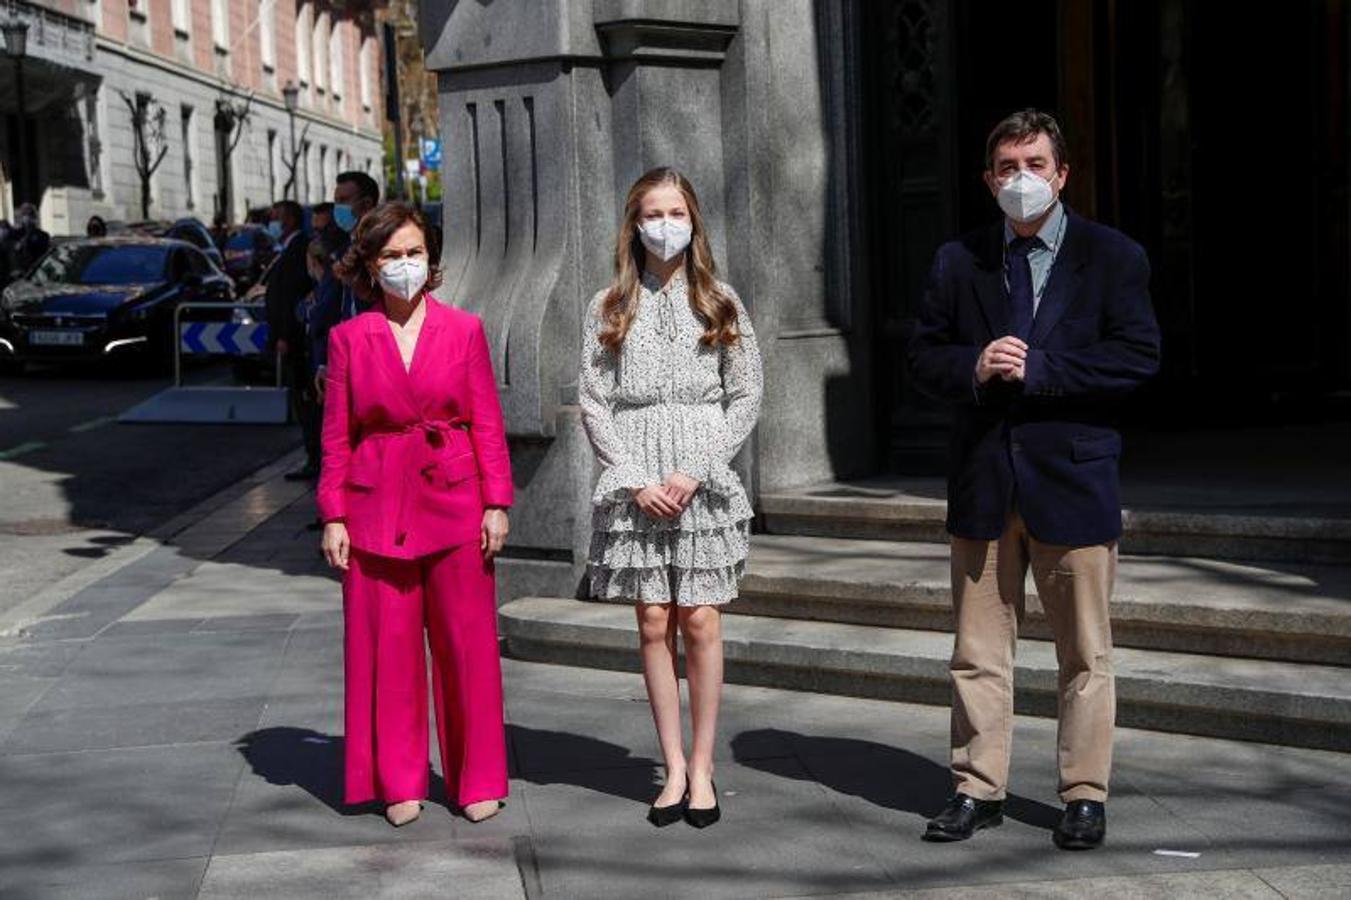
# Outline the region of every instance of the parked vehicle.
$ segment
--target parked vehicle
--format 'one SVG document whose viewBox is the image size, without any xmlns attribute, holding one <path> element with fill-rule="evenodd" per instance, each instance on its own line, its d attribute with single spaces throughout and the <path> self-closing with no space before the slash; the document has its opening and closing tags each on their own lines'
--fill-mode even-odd
<svg viewBox="0 0 1351 900">
<path fill-rule="evenodd" d="M 173 325 L 174 309 L 183 302 L 231 302 L 234 295 L 232 282 L 200 249 L 184 241 L 144 237 L 110 237 L 74 241 L 53 247 L 24 279 L 11 283 L 0 296 L 0 359 L 19 364 L 31 360 L 62 361 L 93 360 L 137 354 L 165 363 L 171 360 L 176 338 Z M 215 310 L 201 318 L 229 318 L 229 310 Z"/>
<path fill-rule="evenodd" d="M 213 239 L 207 226 L 195 218 L 188 217 L 175 220 L 160 236 L 189 242 L 205 253 L 220 270 L 227 271 L 223 255 Z"/>
</svg>

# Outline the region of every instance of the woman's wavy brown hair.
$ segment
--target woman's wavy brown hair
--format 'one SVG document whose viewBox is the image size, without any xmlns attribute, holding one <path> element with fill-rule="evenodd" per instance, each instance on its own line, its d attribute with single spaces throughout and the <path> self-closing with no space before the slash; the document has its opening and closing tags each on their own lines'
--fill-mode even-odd
<svg viewBox="0 0 1351 900">
<path fill-rule="evenodd" d="M 440 256 L 441 250 L 439 236 L 435 229 L 430 228 L 422 214 L 412 205 L 401 202 L 388 202 L 377 207 L 362 217 L 354 231 L 348 248 L 341 260 L 335 263 L 334 272 L 337 277 L 352 287 L 357 296 L 368 302 L 381 300 L 384 294 L 371 270 L 378 269 L 380 254 L 394 234 L 407 224 L 413 224 L 422 231 L 428 258 L 428 280 L 424 290 L 432 291 L 441 284 Z"/>
<path fill-rule="evenodd" d="M 739 338 L 736 309 L 732 300 L 720 287 L 716 277 L 716 266 L 709 244 L 698 200 L 691 183 L 678 171 L 669 167 L 658 167 L 643 174 L 629 190 L 615 249 L 615 277 L 603 300 L 600 313 L 603 325 L 599 338 L 602 345 L 614 353 L 620 349 L 630 329 L 638 308 L 641 281 L 646 255 L 638 230 L 642 200 L 649 191 L 660 186 L 674 186 L 681 192 L 688 208 L 692 230 L 691 243 L 684 255 L 684 266 L 690 307 L 706 328 L 700 342 L 709 346 L 734 344 Z"/>
</svg>

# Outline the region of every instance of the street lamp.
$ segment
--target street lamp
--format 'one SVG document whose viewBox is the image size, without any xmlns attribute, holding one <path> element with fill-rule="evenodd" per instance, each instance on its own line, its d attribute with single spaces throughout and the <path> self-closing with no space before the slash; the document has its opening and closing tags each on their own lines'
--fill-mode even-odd
<svg viewBox="0 0 1351 900">
<path fill-rule="evenodd" d="M 24 180 L 28 170 L 24 76 L 23 60 L 26 54 L 28 23 L 11 19 L 0 26 L 3 36 L 7 54 L 15 60 L 17 105 L 18 139 L 18 161 L 14 180 L 16 205 L 26 198 Z"/>
<path fill-rule="evenodd" d="M 298 101 L 299 89 L 293 82 L 289 80 L 282 89 L 284 104 L 288 114 L 290 134 L 290 158 L 288 188 L 284 195 L 285 199 L 292 199 L 290 192 L 293 187 L 299 192 L 296 183 L 296 173 L 297 155 L 296 148 L 295 115 Z"/>
</svg>

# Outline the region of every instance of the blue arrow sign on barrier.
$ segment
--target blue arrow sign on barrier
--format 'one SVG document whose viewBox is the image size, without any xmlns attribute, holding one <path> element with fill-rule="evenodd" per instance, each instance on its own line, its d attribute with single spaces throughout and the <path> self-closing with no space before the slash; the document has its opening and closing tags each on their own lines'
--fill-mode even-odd
<svg viewBox="0 0 1351 900">
<path fill-rule="evenodd" d="M 201 335 L 206 323 L 191 323 L 182 327 L 182 350 L 191 353 L 203 353 L 207 352 L 201 341 Z"/>
<path fill-rule="evenodd" d="M 223 352 L 230 355 L 239 355 L 241 352 L 240 348 L 236 345 L 233 339 L 234 332 L 240 327 L 235 324 L 226 324 L 220 331 L 217 339 Z"/>
<path fill-rule="evenodd" d="M 264 352 L 268 341 L 268 329 L 266 323 L 247 324 L 212 322 L 194 322 L 181 324 L 181 348 L 183 352 L 197 354 L 252 355 Z"/>
</svg>

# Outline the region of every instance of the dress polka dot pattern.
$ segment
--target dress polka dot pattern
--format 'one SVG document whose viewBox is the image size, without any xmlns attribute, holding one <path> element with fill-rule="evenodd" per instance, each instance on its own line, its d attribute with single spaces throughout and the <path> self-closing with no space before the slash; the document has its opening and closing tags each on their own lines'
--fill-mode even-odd
<svg viewBox="0 0 1351 900">
<path fill-rule="evenodd" d="M 591 594 L 596 597 L 688 606 L 726 603 L 735 599 L 748 552 L 751 507 L 743 486 L 729 464 L 756 425 L 763 387 L 761 359 L 749 314 L 729 286 L 719 285 L 736 307 L 740 340 L 729 346 L 710 347 L 699 342 L 705 328 L 690 306 L 684 276 L 678 272 L 664 288 L 650 274 L 643 277 L 637 314 L 618 355 L 600 344 L 602 292 L 592 299 L 587 315 L 579 384 L 582 421 L 603 469 L 593 495 L 593 529 L 589 560 Z M 680 472 L 702 483 L 686 510 L 675 520 L 652 519 L 640 510 L 632 499 L 631 489 L 661 483 L 673 472 Z"/>
</svg>

